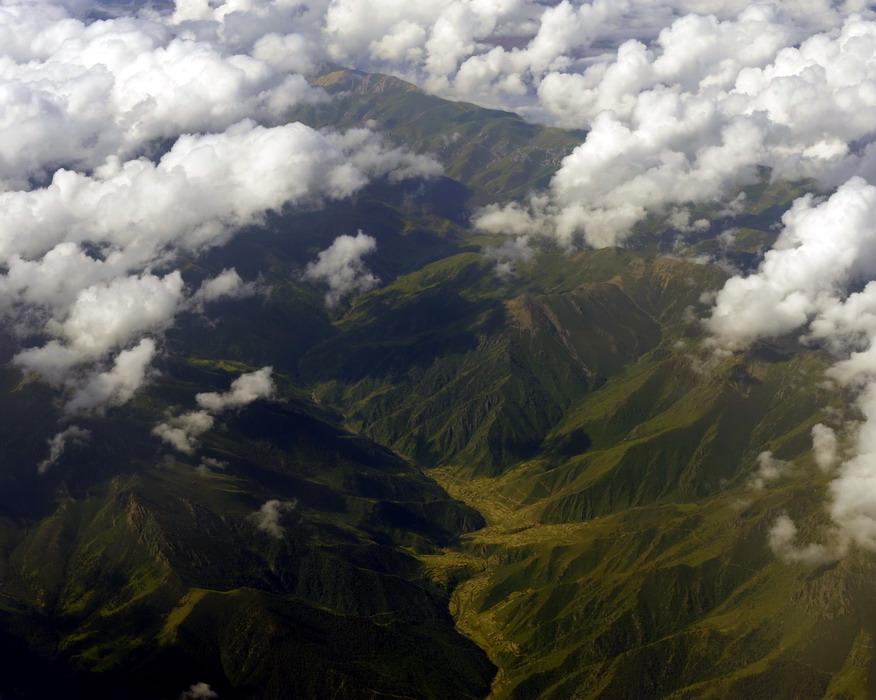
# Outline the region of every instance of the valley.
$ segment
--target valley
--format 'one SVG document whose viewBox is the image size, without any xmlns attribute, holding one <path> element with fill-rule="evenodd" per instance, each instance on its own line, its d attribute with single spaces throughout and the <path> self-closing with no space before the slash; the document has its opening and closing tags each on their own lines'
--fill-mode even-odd
<svg viewBox="0 0 876 700">
<path fill-rule="evenodd" d="M 551 240 L 537 240 L 509 274 L 490 253 L 513 238 L 472 229 L 470 217 L 479 206 L 510 201 L 546 184 L 582 133 L 534 126 L 511 114 L 428 96 L 400 79 L 337 69 L 312 81 L 340 96 L 289 115 L 314 127 L 374 128 L 391 141 L 439 158 L 445 174 L 422 182 L 379 180 L 332 206 L 274 211 L 223 246 L 183 261 L 183 278 L 193 288 L 232 265 L 261 291 L 183 313 L 163 337 L 154 377 L 128 404 L 75 418 L 90 439 L 69 445 L 42 474 L 37 469 L 63 416 L 64 390 L 8 364 L 18 341 L 2 338 L 6 364 L 0 371 L 0 627 L 8 668 L 0 681 L 3 698 L 63 697 L 73 687 L 80 697 L 174 698 L 199 681 L 224 698 L 744 698 L 854 698 L 875 696 L 873 558 L 859 549 L 837 562 L 815 566 L 784 562 L 769 549 L 770 530 L 781 514 L 791 515 L 806 542 L 823 536 L 830 474 L 816 466 L 811 428 L 857 418 L 849 390 L 825 382 L 832 355 L 789 334 L 723 356 L 710 349 L 702 320 L 733 269 L 752 269 L 800 187 L 768 181 L 745 189 L 747 208 L 734 214 L 702 210 L 710 225 L 687 235 L 656 215 L 638 226 L 625 247 L 564 249 Z M 359 230 L 378 240 L 366 264 L 381 282 L 333 307 L 326 307 L 323 288 L 302 278 L 305 267 L 338 236 Z M 193 411 L 204 394 L 230 392 L 235 379 L 270 366 L 274 392 L 215 417 L 188 452 L 161 442 L 154 428 Z M 764 451 L 784 467 L 760 470 Z M 733 225 L 741 231 L 729 245 L 721 234 Z"/>
</svg>

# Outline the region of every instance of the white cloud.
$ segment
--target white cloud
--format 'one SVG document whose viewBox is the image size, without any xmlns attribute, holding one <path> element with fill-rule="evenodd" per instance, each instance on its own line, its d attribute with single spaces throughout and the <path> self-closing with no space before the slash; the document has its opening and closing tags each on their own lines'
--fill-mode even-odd
<svg viewBox="0 0 876 700">
<path fill-rule="evenodd" d="M 199 682 L 192 685 L 189 689 L 180 695 L 180 700 L 214 700 L 220 698 L 217 692 L 213 691 L 210 685 L 204 682 Z"/>
<path fill-rule="evenodd" d="M 376 250 L 378 244 L 374 238 L 365 234 L 360 229 L 355 237 L 347 235 L 338 236 L 329 247 L 318 254 L 317 260 L 308 264 L 303 275 L 306 280 L 322 282 L 328 285 L 330 290 L 325 295 L 326 305 L 330 307 L 337 305 L 344 297 L 356 292 L 364 292 L 376 287 L 380 280 L 365 267 L 362 257 Z"/>
<path fill-rule="evenodd" d="M 771 550 L 782 560 L 789 563 L 796 563 L 815 566 L 831 563 L 844 556 L 847 550 L 847 544 L 841 538 L 829 545 L 815 544 L 797 545 L 793 542 L 797 538 L 798 528 L 787 515 L 782 515 L 775 521 L 768 534 L 768 543 Z"/>
<path fill-rule="evenodd" d="M 263 214 L 288 204 L 316 204 L 326 199 L 340 199 L 352 195 L 373 178 L 387 176 L 394 180 L 438 174 L 440 167 L 434 160 L 400 149 L 386 147 L 374 133 L 360 128 L 343 134 L 321 133 L 297 122 L 269 129 L 245 120 L 218 134 L 182 135 L 157 164 L 144 159 L 123 162 L 111 159 L 91 176 L 59 169 L 48 187 L 36 190 L 0 192 L 0 203 L 6 215 L 0 225 L 0 262 L 12 259 L 14 255 L 29 258 L 44 255 L 64 241 L 95 244 L 110 250 L 122 250 L 128 266 L 146 265 L 170 246 L 193 252 L 224 243 L 240 227 L 258 222 Z"/>
<path fill-rule="evenodd" d="M 155 426 L 152 433 L 177 450 L 186 454 L 193 455 L 198 447 L 198 438 L 213 427 L 215 423 L 214 416 L 226 411 L 242 408 L 257 400 L 271 398 L 276 390 L 272 377 L 272 367 L 264 367 L 259 370 L 241 375 L 232 382 L 229 391 L 223 393 L 213 392 L 198 393 L 195 398 L 200 410 L 187 412 L 169 419 Z M 202 464 L 210 465 L 205 460 Z"/>
<path fill-rule="evenodd" d="M 830 484 L 831 499 L 829 510 L 832 519 L 852 542 L 871 551 L 876 551 L 876 384 L 871 379 L 858 397 L 856 403 L 865 420 L 858 426 L 853 455 L 838 467 L 837 476 Z"/>
<path fill-rule="evenodd" d="M 103 373 L 111 355 L 165 329 L 182 308 L 198 308 L 214 294 L 244 294 L 230 270 L 192 296 L 170 289 L 140 322 L 120 303 L 103 314 L 120 313 L 117 325 L 103 318 L 88 295 L 172 283 L 172 273 L 159 277 L 152 269 L 172 266 L 176 252 L 196 253 L 227 241 L 236 230 L 285 205 L 312 205 L 353 194 L 372 178 L 427 177 L 441 173 L 437 161 L 387 146 L 366 129 L 331 135 L 281 121 L 291 105 L 329 99 L 304 81 L 326 57 L 411 77 L 430 90 L 588 127 L 591 136 L 565 161 L 547 193 L 506 209 L 488 208 L 475 220 L 482 228 L 520 236 L 549 234 L 570 247 L 581 233 L 590 245 L 615 245 L 646 214 L 677 203 L 711 201 L 750 178 L 759 164 L 783 176 L 815 175 L 827 182 L 874 173 L 871 124 L 874 29 L 871 12 L 862 3 L 797 0 L 774 6 L 704 0 L 666 0 L 660 3 L 597 2 L 546 6 L 533 0 L 432 0 L 420 3 L 318 0 L 305 6 L 286 0 L 260 2 L 181 0 L 170 15 L 151 8 L 105 21 L 86 20 L 91 4 L 6 3 L 0 7 L 0 112 L 0 262 L 7 267 L 0 284 L 8 325 L 23 335 L 44 334 L 51 339 L 42 347 L 23 350 L 17 361 L 56 382 L 72 367 Z M 353 252 L 333 269 L 308 268 L 329 284 L 329 303 L 377 283 Z M 498 260 L 499 272 L 511 272 L 512 261 Z M 98 329 L 90 340 L 85 320 Z"/>
<path fill-rule="evenodd" d="M 876 152 L 873 122 L 865 117 L 876 107 L 876 97 L 870 87 L 876 76 L 876 23 L 854 14 L 830 31 L 807 37 L 789 15 L 770 5 L 754 5 L 724 22 L 713 16 L 684 15 L 663 31 L 651 47 L 634 40 L 621 45 L 612 57 L 589 65 L 583 72 L 551 73 L 538 86 L 541 105 L 558 116 L 566 125 L 590 128 L 587 137 L 563 163 L 550 185 L 550 204 L 528 210 L 529 222 L 513 207 L 518 234 L 548 232 L 566 245 L 580 232 L 591 247 L 618 245 L 648 213 L 660 213 L 672 204 L 719 202 L 741 185 L 756 182 L 758 165 L 771 167 L 774 177 L 792 179 L 815 178 L 824 186 L 835 186 L 855 175 L 876 176 Z M 501 222 L 482 217 L 477 223 L 485 230 L 496 231 Z"/>
<path fill-rule="evenodd" d="M 302 74 L 313 74 L 317 68 L 316 57 L 322 53 L 316 42 L 304 35 L 295 33 L 282 35 L 275 33 L 271 33 L 263 36 L 256 41 L 253 48 L 253 57 L 271 65 L 279 70 Z"/>
<path fill-rule="evenodd" d="M 304 80 L 327 58 L 411 78 L 427 90 L 589 130 L 588 136 L 563 163 L 546 192 L 504 208 L 488 207 L 474 221 L 480 228 L 516 237 L 495 255 L 501 273 L 527 258 L 532 236 L 551 236 L 563 245 L 615 246 L 647 214 L 687 212 L 691 204 L 716 202 L 727 212 L 738 211 L 738 201 L 726 203 L 766 165 L 776 178 L 814 178 L 821 187 L 840 189 L 826 202 L 803 198 L 786 216 L 784 232 L 755 275 L 733 278 L 719 295 L 707 326 L 722 349 L 743 349 L 758 338 L 798 331 L 842 357 L 830 374 L 857 391 L 865 423 L 849 435 L 850 458 L 836 467 L 831 516 L 849 539 L 876 549 L 870 455 L 876 454 L 876 410 L 869 397 L 876 374 L 876 300 L 874 228 L 876 33 L 873 10 L 863 0 L 792 0 L 770 4 L 733 0 L 612 1 L 542 3 L 535 0 L 427 0 L 419 2 L 352 0 L 178 1 L 171 13 L 152 6 L 104 22 L 86 19 L 94 6 L 84 0 L 0 3 L 0 306 L 4 324 L 23 338 L 41 336 L 43 345 L 22 349 L 15 361 L 70 391 L 69 410 L 93 410 L 129 399 L 147 376 L 158 338 L 179 311 L 252 290 L 230 269 L 192 293 L 173 269 L 181 253 L 195 256 L 284 205 L 311 206 L 354 194 L 374 178 L 430 177 L 441 173 L 437 161 L 388 146 L 367 129 L 334 135 L 283 122 L 290 106 L 328 99 Z M 307 273 L 329 285 L 328 303 L 377 283 L 361 262 L 374 240 L 360 233 L 322 252 Z M 215 418 L 200 409 L 163 422 L 163 438 L 190 452 Z M 818 464 L 840 461 L 827 429 L 812 434 Z M 774 546 L 796 556 L 790 529 L 782 523 Z M 204 399 L 212 408 L 236 405 L 233 391 Z M 704 225 L 676 215 L 680 229 Z"/>
<path fill-rule="evenodd" d="M 255 290 L 230 269 L 205 284 L 188 302 L 178 271 L 162 277 L 139 271 L 159 263 L 172 262 L 177 251 L 196 252 L 226 242 L 238 228 L 258 222 L 266 212 L 290 204 L 309 205 L 350 196 L 373 178 L 386 176 L 393 180 L 432 175 L 441 170 L 435 160 L 385 145 L 373 132 L 361 129 L 342 134 L 321 133 L 297 123 L 269 129 L 244 121 L 220 134 L 182 135 L 157 164 L 144 159 L 125 162 L 111 161 L 90 175 L 59 169 L 48 188 L 0 193 L 5 215 L 0 224 L 0 261 L 6 261 L 8 273 L 0 276 L 0 290 L 7 292 L 0 307 L 17 320 L 23 334 L 39 332 L 55 337 L 42 347 L 24 349 L 14 361 L 56 383 L 63 383 L 71 368 L 101 361 L 110 353 L 135 341 L 144 333 L 160 333 L 172 323 L 177 312 L 223 296 L 241 297 Z M 102 260 L 83 252 L 86 244 L 104 251 Z M 21 312 L 35 307 L 40 313 Z"/>
<path fill-rule="evenodd" d="M 202 310 L 205 303 L 226 299 L 242 299 L 254 296 L 259 293 L 259 285 L 253 282 L 245 282 L 234 268 L 223 269 L 220 274 L 203 282 L 191 299 L 192 306 L 197 310 Z"/>
<path fill-rule="evenodd" d="M 817 202 L 809 195 L 797 201 L 783 218 L 784 228 L 754 275 L 731 278 L 717 295 L 712 313 L 705 326 L 713 333 L 712 345 L 725 351 L 745 348 L 758 339 L 803 331 L 806 342 L 824 345 L 841 358 L 827 373 L 858 394 L 855 403 L 864 421 L 846 428 L 853 438 L 849 447 L 850 457 L 836 466 L 836 476 L 830 485 L 829 515 L 836 528 L 829 550 L 821 545 L 793 546 L 796 530 L 790 520 L 777 522 L 770 544 L 781 557 L 790 561 L 822 560 L 843 555 L 852 544 L 876 552 L 876 284 L 869 282 L 861 291 L 851 292 L 853 286 L 876 276 L 876 187 L 854 177 L 826 201 Z M 835 431 L 819 423 L 812 431 L 815 462 L 824 470 L 831 469 L 839 460 Z"/>
<path fill-rule="evenodd" d="M 146 334 L 161 335 L 181 309 L 201 309 L 206 301 L 250 295 L 255 289 L 229 269 L 191 295 L 172 268 L 181 252 L 191 255 L 224 243 L 241 227 L 259 223 L 267 212 L 287 206 L 312 206 L 352 195 L 374 178 L 400 179 L 436 175 L 442 170 L 434 159 L 385 145 L 375 134 L 363 128 L 339 135 L 283 122 L 290 107 L 329 100 L 323 90 L 311 88 L 301 73 L 312 73 L 327 55 L 322 34 L 327 1 L 306 8 L 293 2 L 179 2 L 172 16 L 150 7 L 114 9 L 115 19 L 92 21 L 93 4 L 84 0 L 64 3 L 4 2 L 0 7 L 0 203 L 0 312 L 7 327 L 23 338 L 42 336 L 50 339 L 40 347 L 24 348 L 15 362 L 74 392 L 71 410 L 98 409 L 91 402 L 102 394 L 110 404 L 133 394 L 120 379 L 121 365 Z"/>
<path fill-rule="evenodd" d="M 76 391 L 66 406 L 67 412 L 79 412 L 98 409 L 104 406 L 120 405 L 129 401 L 145 382 L 150 364 L 156 352 L 155 342 L 149 338 L 144 338 L 132 349 L 120 352 L 116 357 L 110 370 L 91 375 Z"/>
<path fill-rule="evenodd" d="M 624 0 L 597 0 L 585 3 L 562 2 L 546 4 L 528 0 L 433 0 L 409 4 L 394 0 L 375 3 L 364 0 L 333 0 L 326 9 L 323 39 L 333 60 L 404 76 L 441 95 L 535 115 L 588 115 L 583 106 L 596 100 L 590 93 L 597 78 L 606 72 L 601 52 L 611 53 L 626 40 L 639 39 L 641 46 L 669 46 L 653 80 L 669 81 L 680 76 L 688 87 L 703 79 L 700 71 L 709 70 L 706 78 L 715 81 L 732 77 L 733 64 L 763 61 L 782 46 L 792 46 L 812 32 L 834 29 L 855 11 L 870 14 L 864 2 L 846 3 L 838 8 L 828 0 L 789 0 L 780 7 L 740 0 L 733 2 L 710 2 L 706 0 L 666 0 L 662 2 L 635 3 Z M 649 85 L 648 76 L 627 67 L 614 71 L 605 82 L 599 108 L 629 103 L 639 91 Z M 577 78 L 591 64 L 597 67 L 583 82 Z M 745 21 L 735 25 L 722 24 L 740 17 Z M 612 102 L 608 83 L 616 85 Z M 513 37 L 514 47 L 505 45 Z"/>
<path fill-rule="evenodd" d="M 748 487 L 753 490 L 762 490 L 789 473 L 793 466 L 793 464 L 787 461 L 775 458 L 771 451 L 763 451 L 758 456 L 756 460 L 758 467 L 757 471 L 751 476 L 748 482 Z"/>
<path fill-rule="evenodd" d="M 57 310 L 65 309 L 79 292 L 95 284 L 107 283 L 126 272 L 125 266 L 119 264 L 118 255 L 110 255 L 106 260 L 99 260 L 89 256 L 75 243 L 66 242 L 55 245 L 39 260 L 27 260 L 17 253 L 12 254 L 7 261 L 7 273 L 0 276 L 1 308 L 7 311 L 16 304 L 20 304 Z"/>
<path fill-rule="evenodd" d="M 52 466 L 57 463 L 69 443 L 80 445 L 90 440 L 91 433 L 88 429 L 83 429 L 75 425 L 72 425 L 48 439 L 49 455 L 38 464 L 38 473 L 43 474 Z"/>
<path fill-rule="evenodd" d="M 494 273 L 501 278 L 507 278 L 516 274 L 518 265 L 530 262 L 535 257 L 535 252 L 531 245 L 530 236 L 523 235 L 511 240 L 505 241 L 500 245 L 488 248 L 483 251 L 485 255 L 495 261 Z"/>
<path fill-rule="evenodd" d="M 201 461 L 195 470 L 198 474 L 205 476 L 217 469 L 221 470 L 227 468 L 229 462 L 212 458 L 206 457 L 201 459 Z"/>
<path fill-rule="evenodd" d="M 99 409 L 106 405 L 117 405 L 128 402 L 149 376 L 148 367 L 156 353 L 155 341 L 142 335 L 162 331 L 172 320 L 183 299 L 183 285 L 178 271 L 161 278 L 151 275 L 121 277 L 98 283 L 77 291 L 75 287 L 103 274 L 92 274 L 100 265 L 91 266 L 87 263 L 77 270 L 71 265 L 71 277 L 50 279 L 52 269 L 65 269 L 66 265 L 54 265 L 51 259 L 46 267 L 35 266 L 31 286 L 19 290 L 24 298 L 41 298 L 48 310 L 48 321 L 38 330 L 56 337 L 43 345 L 21 351 L 13 359 L 13 363 L 25 369 L 37 372 L 47 380 L 74 390 L 65 410 L 72 413 Z M 15 279 L 23 264 L 11 268 L 9 279 Z M 100 369 L 110 356 L 113 363 L 109 369 Z M 74 295 L 65 307 L 64 294 Z M 73 253 L 68 259 L 77 260 Z"/>
<path fill-rule="evenodd" d="M 153 434 L 179 451 L 190 455 L 194 454 L 198 445 L 198 438 L 213 427 L 215 420 L 206 410 L 188 412 L 172 418 L 153 427 Z"/>
<path fill-rule="evenodd" d="M 174 36 L 172 29 L 157 22 L 129 17 L 90 23 L 67 17 L 56 9 L 48 13 L 42 3 L 23 3 L 0 8 L 5 59 L 0 64 L 0 182 L 22 185 L 28 176 L 45 174 L 55 165 L 93 168 L 110 156 L 130 157 L 159 139 L 172 138 L 187 131 L 220 131 L 245 117 L 274 123 L 293 105 L 327 99 L 321 91 L 310 88 L 302 76 L 286 74 L 284 68 L 245 54 L 228 55 L 221 46 Z"/>
<path fill-rule="evenodd" d="M 853 178 L 826 201 L 819 203 L 810 196 L 799 199 L 783 217 L 784 227 L 773 249 L 767 252 L 757 272 L 747 277 L 732 277 L 720 291 L 706 326 L 720 344 L 730 349 L 745 347 L 758 338 L 779 336 L 802 327 L 810 321 L 813 338 L 850 337 L 863 318 L 859 315 L 850 323 L 843 323 L 845 305 L 842 300 L 851 281 L 861 275 L 876 274 L 876 256 L 873 252 L 876 241 L 876 188 L 859 178 Z"/>
<path fill-rule="evenodd" d="M 250 517 L 258 529 L 267 533 L 276 538 L 282 538 L 283 534 L 283 529 L 280 525 L 280 520 L 283 514 L 291 511 L 295 509 L 297 505 L 297 500 L 287 501 L 281 501 L 277 499 L 271 499 L 263 504 L 260 509 L 251 515 Z"/>
<path fill-rule="evenodd" d="M 551 205 L 550 195 L 536 193 L 531 195 L 526 206 L 516 203 L 501 206 L 496 204 L 488 205 L 477 212 L 472 220 L 472 224 L 479 229 L 495 233 L 510 234 L 520 237 L 528 235 L 550 235 L 551 231 L 549 220 L 548 209 Z"/>
<path fill-rule="evenodd" d="M 254 401 L 265 398 L 269 398 L 275 393 L 275 385 L 271 376 L 273 367 L 264 367 L 257 371 L 244 374 L 234 380 L 228 392 L 222 393 L 211 392 L 196 394 L 196 402 L 201 408 L 214 414 L 220 413 L 224 411 L 243 407 Z"/>
<path fill-rule="evenodd" d="M 835 431 L 831 428 L 821 423 L 812 426 L 811 434 L 812 436 L 814 457 L 819 468 L 825 471 L 832 469 L 836 464 L 838 457 L 838 443 Z"/>
<path fill-rule="evenodd" d="M 15 363 L 25 368 L 37 371 L 47 378 L 59 382 L 71 367 L 101 358 L 139 334 L 164 328 L 171 320 L 182 299 L 183 282 L 179 273 L 175 272 L 161 278 L 151 275 L 117 278 L 106 284 L 94 285 L 79 292 L 61 320 L 51 319 L 46 325 L 46 331 L 59 338 L 41 347 L 21 351 L 14 359 Z"/>
</svg>

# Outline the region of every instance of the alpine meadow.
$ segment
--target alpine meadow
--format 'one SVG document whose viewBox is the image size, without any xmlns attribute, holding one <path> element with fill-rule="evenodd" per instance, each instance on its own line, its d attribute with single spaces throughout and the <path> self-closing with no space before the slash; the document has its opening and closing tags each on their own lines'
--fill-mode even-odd
<svg viewBox="0 0 876 700">
<path fill-rule="evenodd" d="M 876 5 L 862 0 L 130 0 L 0 0 L 0 700 L 584 699 L 845 700 L 876 698 Z"/>
</svg>

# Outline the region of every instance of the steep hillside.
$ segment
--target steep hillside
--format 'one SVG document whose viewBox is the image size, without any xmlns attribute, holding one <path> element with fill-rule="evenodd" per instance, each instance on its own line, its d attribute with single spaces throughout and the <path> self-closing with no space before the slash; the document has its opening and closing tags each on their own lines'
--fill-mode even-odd
<svg viewBox="0 0 876 700">
<path fill-rule="evenodd" d="M 443 161 L 446 177 L 410 184 L 376 180 L 353 198 L 323 209 L 274 211 L 226 245 L 182 261 L 190 291 L 232 265 L 254 288 L 254 295 L 189 307 L 158 340 L 160 351 L 148 388 L 128 404 L 85 415 L 64 416 L 62 391 L 8 364 L 22 341 L 0 328 L 0 639 L 8 662 L 0 683 L 3 697 L 177 698 L 195 683 L 207 683 L 222 698 L 629 698 L 870 697 L 876 693 L 872 646 L 872 559 L 860 552 L 820 569 L 781 562 L 768 548 L 768 532 L 782 513 L 793 517 L 805 542 L 823 537 L 828 474 L 815 467 L 811 426 L 854 419 L 850 398 L 823 380 L 831 358 L 790 336 L 734 354 L 715 355 L 705 344 L 701 318 L 733 267 L 751 269 L 799 188 L 763 181 L 742 191 L 745 211 L 692 211 L 712 224 L 681 232 L 656 214 L 634 230 L 626 249 L 569 251 L 540 240 L 511 276 L 481 249 L 506 237 L 476 237 L 468 219 L 478 203 L 511 201 L 542 185 L 582 135 L 528 125 L 516 116 L 433 98 L 394 78 L 340 70 L 313 81 L 335 95 L 333 102 L 301 108 L 293 116 L 318 126 L 368 126 Z M 307 282 L 303 270 L 339 236 L 361 230 L 377 242 L 366 262 L 378 287 L 327 308 L 324 284 Z M 272 366 L 275 394 L 220 414 L 192 444 L 161 442 L 153 428 L 195 408 L 198 393 L 226 391 L 238 376 Z M 50 460 L 50 439 L 73 423 L 81 434 Z M 761 470 L 766 452 L 780 467 Z"/>
<path fill-rule="evenodd" d="M 582 397 L 646 353 L 662 345 L 665 331 L 682 324 L 686 310 L 707 286 L 718 284 L 722 277 L 718 269 L 664 259 L 647 263 L 637 256 L 606 250 L 568 257 L 547 253 L 522 280 L 501 281 L 484 258 L 469 253 L 442 260 L 361 298 L 339 324 L 340 333 L 302 358 L 302 374 L 317 385 L 318 394 L 339 406 L 353 426 L 377 440 L 430 465 L 459 464 L 468 474 L 494 474 L 537 453 L 551 430 Z"/>
<path fill-rule="evenodd" d="M 168 368 L 168 374 L 138 406 L 112 419 L 83 422 L 95 433 L 92 444 L 70 449 L 41 479 L 43 488 L 54 492 L 54 504 L 42 514 L 33 511 L 4 519 L 3 615 L 11 649 L 22 649 L 23 663 L 3 676 L 5 693 L 20 685 L 41 696 L 72 685 L 96 696 L 173 697 L 194 683 L 206 680 L 218 692 L 234 697 L 311 697 L 329 692 L 338 697 L 407 694 L 412 697 L 442 697 L 452 682 L 454 695 L 478 697 L 484 693 L 493 671 L 484 657 L 454 630 L 444 594 L 429 583 L 413 553 L 430 553 L 483 522 L 476 512 L 450 499 L 440 488 L 391 452 L 336 428 L 318 409 L 301 401 L 262 402 L 230 418 L 205 437 L 200 458 L 166 454 L 147 430 L 166 404 L 227 382 L 223 371 L 199 364 Z M 421 671 L 424 656 L 460 670 L 453 680 Z M 276 527 L 260 527 L 256 512 L 272 499 L 280 506 Z M 4 426 L 37 431 L 30 416 L 4 411 Z M 34 683 L 40 668 L 53 672 Z M 366 648 L 381 649 L 379 654 L 363 656 Z"/>
<path fill-rule="evenodd" d="M 653 352 L 586 398 L 550 438 L 557 448 L 494 479 L 463 480 L 450 468 L 441 471 L 445 485 L 488 515 L 490 527 L 465 539 L 460 551 L 483 567 L 479 575 L 457 588 L 454 600 L 461 627 L 488 649 L 504 671 L 495 687 L 498 697 L 746 697 L 820 697 L 848 671 L 845 667 L 867 636 L 868 597 L 858 598 L 872 564 L 864 555 L 823 570 L 797 569 L 775 559 L 766 546 L 768 528 L 784 509 L 806 522 L 807 532 L 824 518 L 820 505 L 827 477 L 812 462 L 808 427 L 824 417 L 830 396 L 813 386 L 821 379 L 822 361 L 814 355 L 769 361 L 732 359 L 715 370 L 714 378 L 697 373 L 682 350 L 665 357 Z M 757 455 L 766 448 L 795 467 L 775 484 L 756 487 Z M 459 552 L 429 559 L 440 577 L 459 563 Z"/>
<path fill-rule="evenodd" d="M 865 697 L 871 692 L 870 603 L 864 591 L 874 565 L 863 553 L 820 570 L 781 562 L 769 551 L 767 534 L 778 516 L 787 512 L 800 524 L 804 541 L 820 531 L 828 475 L 815 467 L 810 427 L 840 414 L 847 400 L 823 382 L 830 357 L 787 341 L 718 360 L 700 346 L 703 336 L 696 314 L 702 293 L 720 286 L 726 277 L 717 267 L 604 249 L 567 256 L 545 251 L 519 278 L 503 281 L 475 256 L 462 255 L 428 266 L 360 299 L 337 325 L 341 333 L 302 358 L 302 372 L 357 430 L 436 467 L 428 473 L 487 518 L 488 526 L 441 553 L 421 556 L 436 580 L 453 590 L 452 608 L 460 629 L 486 650 L 500 670 L 492 690 L 496 697 L 674 697 Z M 787 467 L 759 481 L 759 455 L 767 450 Z"/>
<path fill-rule="evenodd" d="M 565 156 L 583 140 L 584 132 L 548 128 L 528 123 L 513 113 L 485 109 L 472 104 L 447 101 L 424 93 L 411 84 L 391 76 L 341 69 L 313 79 L 312 83 L 327 90 L 334 97 L 330 103 L 295 110 L 293 117 L 313 126 L 331 125 L 336 128 L 368 126 L 388 135 L 393 140 L 410 145 L 418 151 L 436 155 L 445 166 L 447 176 L 471 188 L 472 204 L 481 203 L 499 198 L 524 196 L 534 189 L 545 187 Z"/>
</svg>

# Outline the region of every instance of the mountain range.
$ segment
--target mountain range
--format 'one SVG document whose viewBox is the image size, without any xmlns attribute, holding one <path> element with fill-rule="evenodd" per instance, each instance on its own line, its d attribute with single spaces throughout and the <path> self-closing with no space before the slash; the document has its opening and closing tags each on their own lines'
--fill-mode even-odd
<svg viewBox="0 0 876 700">
<path fill-rule="evenodd" d="M 63 416 L 61 391 L 9 364 L 19 342 L 7 334 L 0 341 L 0 636 L 5 655 L 0 694 L 10 698 L 89 697 L 174 698 L 203 682 L 222 698 L 790 698 L 874 697 L 872 559 L 859 551 L 832 563 L 805 567 L 780 560 L 767 544 L 776 518 L 789 513 L 806 538 L 816 537 L 828 520 L 823 505 L 830 477 L 812 455 L 812 426 L 854 414 L 847 391 L 823 381 L 832 356 L 789 335 L 723 356 L 711 352 L 703 324 L 710 298 L 735 270 L 752 270 L 802 185 L 772 183 L 765 169 L 759 184 L 745 188 L 744 211 L 698 211 L 709 226 L 683 236 L 667 217 L 652 216 L 636 229 L 624 248 L 568 249 L 540 240 L 509 270 L 497 267 L 497 252 L 511 237 L 473 229 L 470 216 L 483 205 L 510 203 L 544 187 L 584 134 L 530 124 L 514 114 L 439 99 L 393 77 L 337 68 L 311 81 L 334 95 L 333 101 L 297 107 L 287 118 L 317 128 L 376 130 L 390 143 L 435 156 L 444 174 L 424 181 L 377 180 L 351 198 L 320 209 L 285 208 L 241 232 L 229 244 L 185 261 L 183 279 L 194 286 L 232 265 L 260 290 L 251 297 L 218 301 L 180 316 L 163 341 L 157 374 L 131 403 L 75 421 L 90 439 L 69 442 L 49 467 L 39 470 Z M 380 283 L 339 304 L 326 306 L 323 288 L 306 278 L 307 265 L 338 236 L 359 231 L 378 241 L 365 263 Z M 230 391 L 236 379 L 270 366 L 275 387 L 273 394 L 217 416 L 194 450 L 171 450 L 154 428 L 195 408 L 204 394 Z"/>
</svg>

